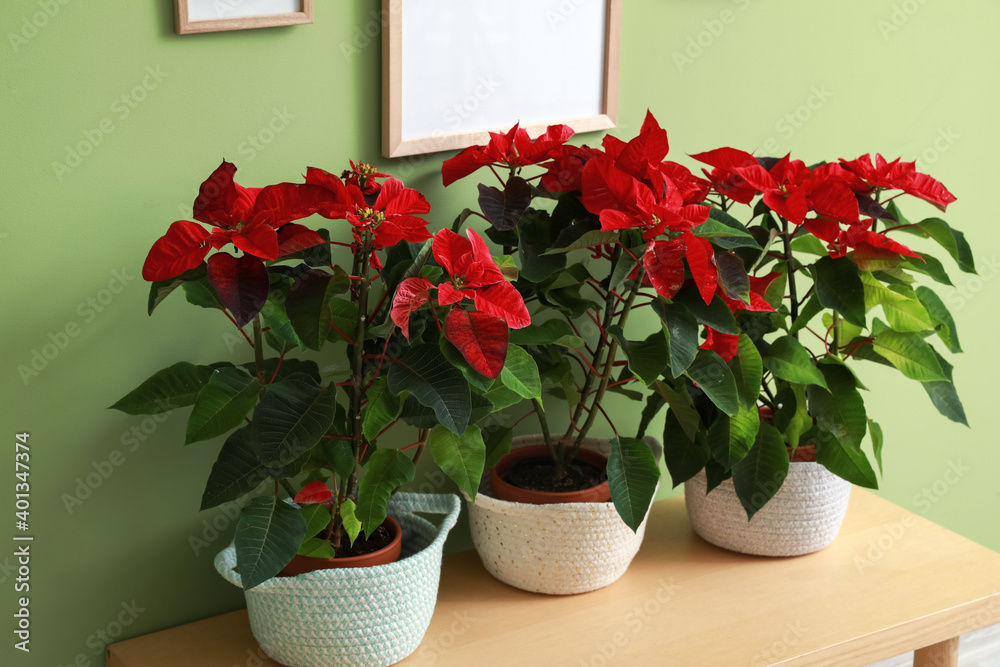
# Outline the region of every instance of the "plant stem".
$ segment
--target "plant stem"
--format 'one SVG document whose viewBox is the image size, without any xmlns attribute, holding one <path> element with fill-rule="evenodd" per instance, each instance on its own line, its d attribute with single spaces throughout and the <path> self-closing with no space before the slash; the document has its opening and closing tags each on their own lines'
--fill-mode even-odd
<svg viewBox="0 0 1000 667">
<path fill-rule="evenodd" d="M 294 499 L 296 492 L 287 479 L 283 479 L 279 481 L 281 485 L 289 496 L 289 497 Z"/>
<path fill-rule="evenodd" d="M 541 428 L 543 437 L 545 444 L 549 450 L 551 456 L 556 460 L 557 451 L 553 443 L 545 414 L 541 405 L 537 399 L 532 399 L 532 403 Z"/>
<path fill-rule="evenodd" d="M 567 458 L 571 462 L 582 446 L 584 439 L 595 420 L 601 402 L 607 390 L 611 376 L 615 367 L 615 359 L 619 344 L 619 340 L 614 336 L 609 347 L 600 383 L 593 400 L 586 421 L 581 429 Z M 633 285 L 630 290 L 620 314 L 618 326 L 623 332 L 636 297 L 641 287 L 645 271 L 640 265 Z"/>
<path fill-rule="evenodd" d="M 839 335 L 839 322 L 840 318 L 838 313 L 835 309 L 832 313 L 833 319 L 832 333 L 832 352 L 834 356 L 838 358 L 840 357 L 839 350 L 840 346 Z M 827 352 L 831 351 L 829 348 Z"/>
<path fill-rule="evenodd" d="M 360 280 L 357 291 L 357 301 L 359 317 L 354 337 L 353 350 L 353 370 L 350 378 L 351 386 L 350 404 L 351 426 L 351 443 L 354 460 L 354 469 L 344 485 L 342 498 L 352 498 L 358 483 L 362 445 L 362 408 L 364 397 L 364 343 L 367 329 L 368 299 L 371 282 L 369 275 L 371 247 L 371 232 L 365 231 L 359 250 L 360 260 L 356 259 Z M 343 530 L 342 519 L 338 511 L 334 519 L 334 529 L 330 541 L 335 547 L 340 545 Z"/>
<path fill-rule="evenodd" d="M 579 421 L 583 413 L 585 400 L 591 389 L 597 373 L 586 373 L 581 391 L 581 398 L 572 414 L 570 425 L 558 445 L 555 461 L 557 465 L 557 471 L 563 469 L 568 462 L 565 458 L 565 442 L 571 438 L 574 429 L 573 424 Z M 600 335 L 593 354 L 593 363 L 589 365 L 595 369 L 600 362 L 604 349 L 607 344 L 606 332 L 612 322 L 615 307 L 617 304 L 615 298 L 609 289 L 605 302 L 603 322 L 600 326 Z M 609 276 L 613 276 L 622 254 L 622 245 L 616 245 L 610 260 L 611 266 Z"/>
<path fill-rule="evenodd" d="M 787 267 L 788 275 L 788 285 L 790 300 L 790 311 L 791 321 L 794 323 L 798 316 L 799 307 L 794 272 L 795 274 L 795 262 L 791 246 L 791 241 L 788 220 L 779 216 L 782 222 L 783 230 L 782 235 L 785 255 L 784 259 Z M 793 335 L 796 340 L 798 339 L 798 332 Z"/>
</svg>

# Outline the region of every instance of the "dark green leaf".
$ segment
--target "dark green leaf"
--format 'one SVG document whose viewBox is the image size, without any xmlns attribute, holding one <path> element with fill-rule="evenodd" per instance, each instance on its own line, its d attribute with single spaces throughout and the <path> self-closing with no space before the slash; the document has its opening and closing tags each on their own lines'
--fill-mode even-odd
<svg viewBox="0 0 1000 667">
<path fill-rule="evenodd" d="M 932 238 L 948 252 L 956 262 L 961 270 L 968 273 L 976 273 L 973 255 L 970 247 L 962 232 L 952 229 L 947 222 L 939 218 L 928 218 L 914 225 L 898 227 L 898 230 L 919 236 Z"/>
<path fill-rule="evenodd" d="M 368 400 L 364 415 L 362 428 L 364 437 L 369 440 L 375 439 L 381 431 L 399 416 L 401 405 L 399 397 L 388 389 L 388 382 L 384 376 L 380 376 L 372 384 L 366 392 Z"/>
<path fill-rule="evenodd" d="M 717 294 L 710 304 L 706 304 L 697 289 L 689 287 L 683 287 L 675 296 L 672 302 L 685 306 L 692 315 L 696 318 L 699 323 L 706 325 L 719 332 L 734 335 L 740 334 L 741 330 L 728 306 Z"/>
<path fill-rule="evenodd" d="M 969 426 L 964 409 L 953 382 L 952 365 L 932 348 L 947 380 L 923 382 L 922 385 L 934 405 L 941 414 L 952 421 Z"/>
<path fill-rule="evenodd" d="M 688 480 L 700 471 L 711 458 L 711 453 L 702 431 L 698 431 L 694 439 L 689 439 L 674 413 L 673 409 L 669 409 L 666 415 L 663 440 L 664 446 L 664 460 L 674 487 Z"/>
<path fill-rule="evenodd" d="M 828 432 L 819 429 L 814 437 L 806 436 L 807 441 L 815 445 L 816 460 L 834 474 L 854 484 L 867 488 L 877 489 L 877 476 L 860 447 L 842 442 Z"/>
<path fill-rule="evenodd" d="M 520 329 L 511 330 L 509 343 L 521 346 L 554 344 L 567 347 L 582 348 L 584 344 L 583 340 L 575 334 L 568 322 L 562 319 L 552 319 L 540 324 L 533 324 Z"/>
<path fill-rule="evenodd" d="M 912 270 L 929 276 L 939 283 L 949 286 L 954 286 L 942 263 L 931 255 L 917 252 L 923 260 L 917 259 L 911 259 L 901 264 L 901 268 Z"/>
<path fill-rule="evenodd" d="M 188 420 L 185 438 L 185 445 L 207 439 L 226 433 L 244 422 L 244 418 L 257 403 L 262 386 L 258 379 L 240 368 L 229 367 L 217 369 L 213 372 L 208 382 L 199 392 Z"/>
<path fill-rule="evenodd" d="M 726 363 L 717 353 L 709 350 L 700 350 L 695 360 L 685 371 L 685 375 L 698 385 L 706 395 L 720 410 L 731 416 L 735 416 L 739 410 L 739 402 L 737 386 L 732 373 Z"/>
<path fill-rule="evenodd" d="M 167 280 L 152 282 L 150 286 L 150 291 L 147 304 L 148 314 L 152 314 L 153 310 L 171 293 L 178 287 L 189 281 L 195 280 L 199 280 L 207 276 L 207 264 L 203 261 L 199 266 L 189 270 L 176 277 Z"/>
<path fill-rule="evenodd" d="M 213 466 L 203 494 L 200 509 L 203 511 L 237 499 L 253 490 L 269 477 L 266 467 L 261 464 L 254 453 L 249 425 L 231 433 L 223 446 L 216 461 Z"/>
<path fill-rule="evenodd" d="M 692 229 L 694 234 L 703 238 L 710 239 L 718 248 L 729 249 L 743 247 L 747 247 L 760 250 L 760 246 L 740 222 L 722 210 L 712 207 L 708 220 Z"/>
<path fill-rule="evenodd" d="M 761 391 L 761 383 L 763 371 L 763 362 L 759 353 L 749 336 L 742 333 L 739 338 L 737 355 L 730 360 L 730 367 L 736 381 L 741 407 L 745 410 L 749 410 L 757 405 L 757 401 Z"/>
<path fill-rule="evenodd" d="M 253 420 L 252 429 L 257 454 L 260 460 L 267 465 L 278 466 L 292 462 L 320 442 L 333 423 L 337 411 L 336 390 L 335 385 L 320 386 L 305 375 L 293 375 L 282 381 L 269 385 L 265 396 L 256 409 Z"/>
<path fill-rule="evenodd" d="M 731 418 L 724 414 L 719 414 L 709 429 L 707 437 L 708 444 L 716 461 L 728 471 L 746 456 L 750 449 L 754 445 L 760 424 L 757 407 L 753 406 L 751 410 L 747 411 L 741 410 L 737 417 Z"/>
<path fill-rule="evenodd" d="M 495 427 L 488 430 L 488 437 L 484 440 L 486 455 L 484 465 L 484 469 L 488 469 L 493 467 L 505 456 L 510 452 L 513 435 L 513 428 L 501 428 Z"/>
<path fill-rule="evenodd" d="M 827 256 L 816 261 L 813 267 L 813 274 L 816 294 L 820 303 L 825 307 L 834 309 L 850 322 L 861 327 L 866 327 L 866 312 L 863 286 L 857 265 L 848 257 L 834 258 Z"/>
<path fill-rule="evenodd" d="M 818 314 L 823 311 L 823 306 L 820 302 L 815 292 L 814 292 L 800 309 L 796 318 L 789 330 L 789 334 L 793 335 L 807 326 L 812 319 Z"/>
<path fill-rule="evenodd" d="M 470 425 L 462 436 L 457 436 L 446 428 L 438 426 L 431 430 L 428 442 L 428 447 L 436 463 L 474 502 L 485 467 L 486 455 L 486 448 L 479 425 Z"/>
<path fill-rule="evenodd" d="M 666 326 L 669 347 L 668 352 L 669 365 L 672 377 L 677 378 L 687 369 L 694 360 L 698 352 L 699 346 L 698 332 L 699 328 L 696 320 L 687 308 L 679 304 L 666 304 L 658 300 L 653 302 L 653 309 L 660 317 Z"/>
<path fill-rule="evenodd" d="M 715 258 L 719 279 L 729 298 L 741 301 L 749 305 L 750 283 L 748 274 L 742 260 L 733 253 L 715 252 Z"/>
<path fill-rule="evenodd" d="M 177 408 L 193 404 L 199 392 L 209 380 L 214 370 L 229 365 L 224 363 L 211 366 L 198 366 L 185 362 L 180 362 L 157 372 L 109 408 L 118 410 L 131 415 L 150 414 L 163 414 Z"/>
<path fill-rule="evenodd" d="M 938 361 L 935 351 L 918 333 L 909 332 L 905 333 L 886 328 L 882 324 L 882 330 L 877 330 L 873 347 L 874 351 L 886 359 L 907 377 L 922 382 L 944 381 L 947 379 Z"/>
<path fill-rule="evenodd" d="M 629 369 L 643 382 L 649 387 L 665 370 L 669 355 L 667 338 L 661 328 L 642 341 L 625 341 L 623 348 L 627 357 Z"/>
<path fill-rule="evenodd" d="M 859 449 L 867 427 L 867 418 L 863 399 L 856 387 L 854 376 L 849 370 L 842 366 L 824 364 L 820 367 L 825 378 L 828 389 L 812 386 L 808 387 L 808 410 L 820 426 L 828 431 L 844 444 Z"/>
<path fill-rule="evenodd" d="M 356 516 L 362 525 L 366 536 L 370 536 L 375 529 L 380 526 L 387 516 L 386 509 L 390 495 L 403 484 L 413 480 L 415 473 L 414 466 L 408 457 L 400 451 L 392 449 L 380 449 L 372 454 L 367 464 L 359 489 Z"/>
<path fill-rule="evenodd" d="M 285 304 L 288 317 L 301 342 L 310 349 L 320 350 L 330 334 L 332 316 L 330 302 L 333 297 L 346 291 L 349 285 L 349 280 L 345 272 L 337 266 L 332 273 L 319 269 L 312 269 L 299 275 L 289 293 Z"/>
<path fill-rule="evenodd" d="M 251 500 L 242 510 L 236 529 L 234 541 L 238 568 L 244 590 L 248 590 L 277 575 L 294 557 L 305 535 L 306 521 L 298 510 L 273 495 L 269 494 Z"/>
<path fill-rule="evenodd" d="M 879 470 L 880 474 L 884 474 L 882 461 L 883 433 L 880 425 L 869 418 L 868 422 L 869 434 L 871 435 L 873 451 Z"/>
<path fill-rule="evenodd" d="M 182 287 L 185 292 L 185 296 L 188 302 L 203 308 L 212 309 L 225 310 L 214 288 L 206 276 L 197 280 L 184 282 Z"/>
<path fill-rule="evenodd" d="M 397 394 L 408 390 L 419 403 L 433 409 L 440 423 L 457 435 L 464 433 L 468 425 L 472 408 L 470 385 L 460 371 L 447 361 L 436 345 L 422 344 L 410 349 L 399 362 L 392 362 L 388 374 L 389 389 Z"/>
<path fill-rule="evenodd" d="M 653 454 L 648 445 L 636 438 L 611 438 L 610 444 L 611 448 L 607 466 L 608 483 L 612 500 L 620 517 L 633 531 L 637 531 L 645 517 L 656 490 L 660 472 Z"/>
<path fill-rule="evenodd" d="M 826 383 L 823 375 L 815 365 L 809 352 L 794 337 L 786 335 L 775 340 L 762 358 L 763 366 L 778 378 L 794 383 L 803 384 L 813 384 L 826 388 Z"/>
<path fill-rule="evenodd" d="M 768 502 L 781 487 L 787 475 L 789 464 L 789 459 L 784 442 L 779 432 L 771 424 L 761 423 L 755 442 L 743 459 L 733 467 L 732 472 L 734 486 L 738 497 L 746 512 L 748 520 Z"/>
<path fill-rule="evenodd" d="M 529 353 L 519 346 L 511 344 L 508 349 L 506 362 L 499 376 L 500 381 L 509 389 L 525 399 L 541 399 L 541 381 L 536 363 Z"/>
<path fill-rule="evenodd" d="M 917 296 L 926 309 L 933 324 L 935 330 L 939 337 L 953 354 L 962 352 L 954 320 L 950 312 L 936 293 L 926 286 L 921 286 L 916 289 Z"/>
</svg>

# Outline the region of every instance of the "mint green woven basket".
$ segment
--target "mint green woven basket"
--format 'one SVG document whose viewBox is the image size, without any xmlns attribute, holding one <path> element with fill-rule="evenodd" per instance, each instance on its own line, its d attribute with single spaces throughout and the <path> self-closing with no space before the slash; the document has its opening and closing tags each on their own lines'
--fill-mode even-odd
<svg viewBox="0 0 1000 667">
<path fill-rule="evenodd" d="M 245 593 L 252 631 L 264 652 L 273 659 L 289 667 L 378 667 L 391 665 L 405 658 L 417 649 L 429 625 L 437 597 L 444 543 L 460 512 L 460 500 L 456 495 L 437 494 L 398 493 L 390 499 L 388 511 L 400 524 L 403 530 L 402 556 L 397 562 L 373 567 L 323 570 L 285 578 L 273 578 Z M 215 567 L 227 581 L 241 587 L 240 575 L 234 571 L 236 564 L 235 548 L 231 545 L 216 556 Z M 413 512 L 440 514 L 446 515 L 438 527 Z"/>
</svg>

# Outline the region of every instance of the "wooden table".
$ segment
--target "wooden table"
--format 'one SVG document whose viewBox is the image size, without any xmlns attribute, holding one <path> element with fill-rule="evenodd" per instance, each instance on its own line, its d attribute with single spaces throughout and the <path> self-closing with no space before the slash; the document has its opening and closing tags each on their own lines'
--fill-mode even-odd
<svg viewBox="0 0 1000 667">
<path fill-rule="evenodd" d="M 456 665 L 479 667 L 508 664 L 583 667 L 660 665 L 714 667 L 781 665 L 865 665 L 916 649 L 916 667 L 953 667 L 957 665 L 958 635 L 1000 622 L 1000 555 L 860 489 L 855 489 L 841 535 L 828 549 L 807 556 L 778 559 L 744 556 L 710 546 L 693 533 L 680 497 L 655 503 L 643 546 L 624 578 L 604 589 L 583 595 L 559 597 L 528 593 L 504 585 L 487 574 L 473 551 L 445 557 L 439 599 L 432 623 L 418 651 L 400 664 L 405 666 Z M 244 610 L 114 644 L 108 648 L 108 667 L 278 665 L 258 651 Z"/>
</svg>

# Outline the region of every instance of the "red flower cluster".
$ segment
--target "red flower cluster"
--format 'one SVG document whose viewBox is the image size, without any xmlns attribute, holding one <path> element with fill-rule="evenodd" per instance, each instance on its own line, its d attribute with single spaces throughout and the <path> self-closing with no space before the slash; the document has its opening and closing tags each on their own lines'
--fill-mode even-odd
<svg viewBox="0 0 1000 667">
<path fill-rule="evenodd" d="M 517 124 L 506 133 L 490 133 L 491 140 L 487 145 L 469 147 L 445 162 L 442 168 L 443 180 L 445 187 L 485 166 L 499 166 L 511 169 L 529 165 L 539 164 L 563 154 L 563 144 L 574 135 L 574 131 L 566 125 L 552 125 L 533 142 L 525 129 Z"/>
<path fill-rule="evenodd" d="M 444 328 L 445 337 L 456 346 L 474 369 L 487 377 L 496 378 L 502 369 L 506 356 L 509 328 L 521 328 L 530 324 L 530 316 L 520 294 L 507 280 L 493 259 L 484 241 L 474 230 L 467 230 L 468 240 L 446 228 L 435 234 L 432 249 L 435 259 L 448 275 L 448 280 L 436 285 L 426 278 L 414 277 L 403 280 L 394 295 L 390 318 L 409 339 L 409 315 L 431 300 L 431 290 L 437 290 L 437 306 L 448 306 L 470 298 L 476 309 L 473 313 L 454 307 L 447 316 Z"/>
</svg>

